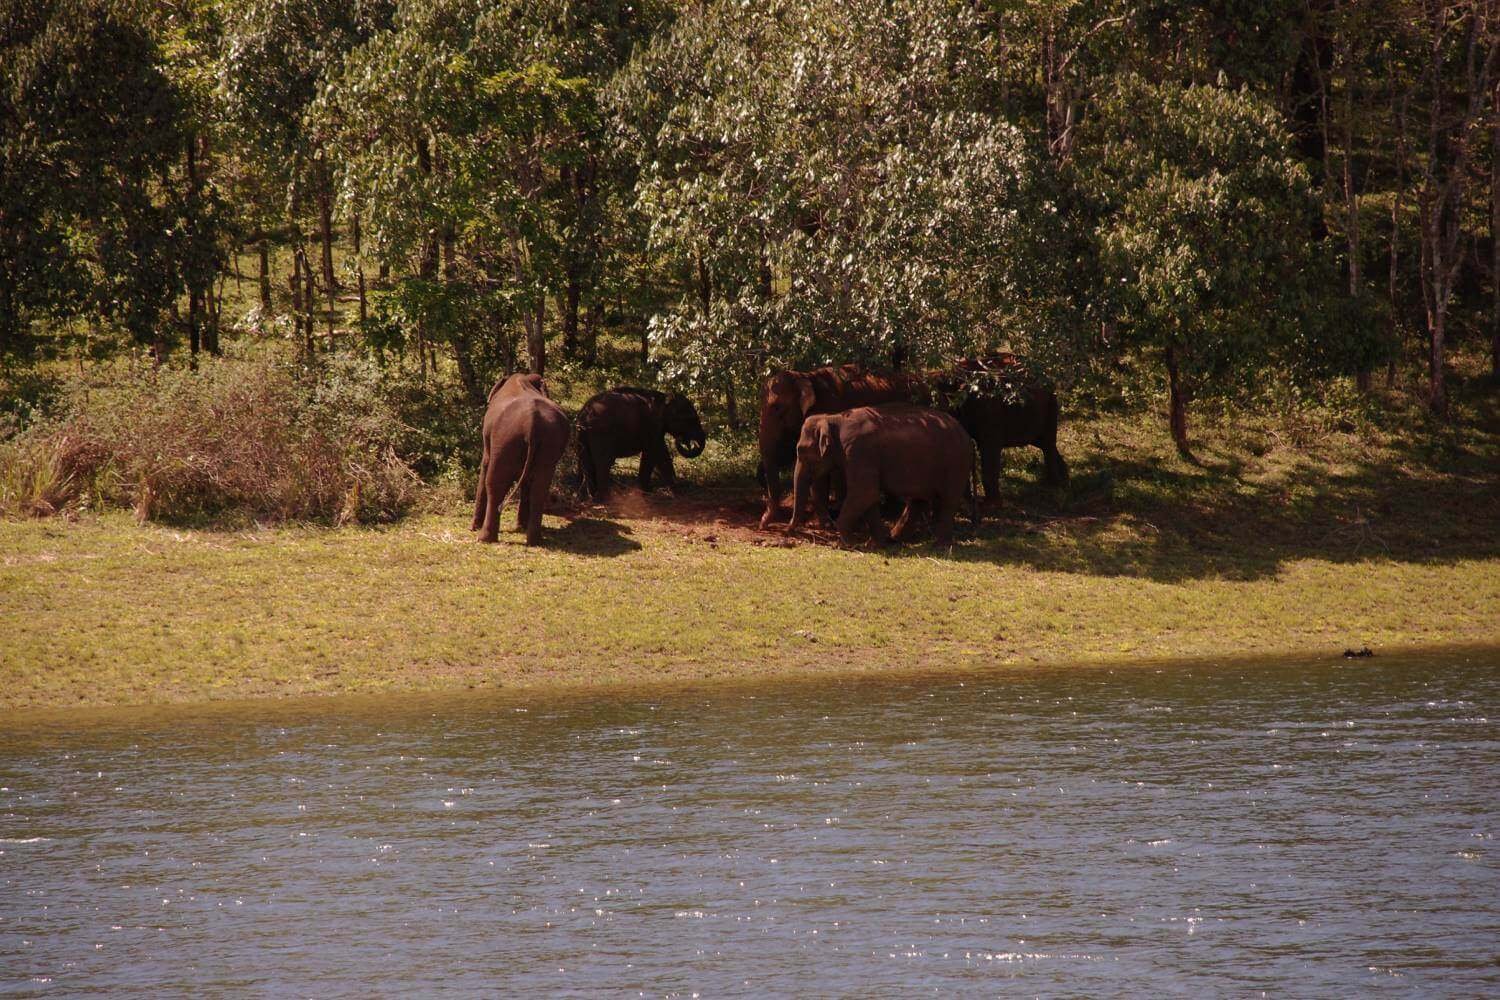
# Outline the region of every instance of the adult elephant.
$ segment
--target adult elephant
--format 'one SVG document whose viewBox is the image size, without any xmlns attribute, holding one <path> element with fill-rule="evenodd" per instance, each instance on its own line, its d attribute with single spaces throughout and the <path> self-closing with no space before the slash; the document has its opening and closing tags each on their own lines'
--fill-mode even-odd
<svg viewBox="0 0 1500 1000">
<path fill-rule="evenodd" d="M 518 373 L 505 377 L 491 389 L 482 426 L 482 452 L 472 529 L 479 532 L 478 541 L 492 543 L 498 540 L 500 507 L 513 486 L 517 486 L 519 512 L 515 529 L 526 533 L 526 545 L 537 545 L 541 538 L 541 522 L 554 471 L 567 445 L 570 425 L 564 412 L 548 396 L 541 375 Z"/>
<path fill-rule="evenodd" d="M 611 483 L 611 469 L 618 458 L 641 455 L 638 481 L 642 490 L 649 490 L 652 473 L 657 473 L 668 488 L 675 490 L 676 482 L 672 458 L 664 439 L 670 433 L 680 456 L 689 459 L 699 456 L 706 445 L 706 436 L 693 403 L 683 395 L 621 385 L 596 395 L 585 403 L 576 421 L 576 451 L 585 494 L 599 500 L 607 499 Z"/>
<path fill-rule="evenodd" d="M 811 415 L 837 413 L 856 407 L 895 401 L 910 401 L 926 393 L 921 376 L 869 373 L 854 364 L 806 371 L 785 370 L 771 375 L 762 386 L 759 427 L 759 445 L 766 496 L 765 510 L 760 522 L 761 529 L 768 528 L 775 520 L 783 498 L 781 469 L 791 467 L 796 458 L 798 441 L 805 421 Z"/>
<path fill-rule="evenodd" d="M 1034 446 L 1044 453 L 1044 481 L 1055 484 L 1067 481 L 1068 469 L 1056 446 L 1060 407 L 1055 392 L 1035 376 L 1021 359 L 1011 353 L 995 353 L 960 361 L 950 369 L 929 373 L 928 381 L 932 389 L 931 402 L 956 416 L 978 447 L 986 503 L 995 503 L 999 496 L 999 479 L 1004 448 Z"/>
<path fill-rule="evenodd" d="M 846 490 L 836 525 L 842 542 L 848 545 L 853 529 L 863 522 L 878 542 L 888 537 L 878 511 L 882 494 L 902 499 L 908 504 L 893 534 L 898 539 L 906 532 L 916 506 L 932 506 L 934 539 L 941 544 L 950 543 L 955 515 L 969 490 L 973 459 L 970 437 L 953 415 L 902 401 L 854 408 L 838 414 L 815 414 L 804 421 L 796 449 L 792 527 L 796 528 L 809 503 L 815 482 L 841 472 Z"/>
</svg>

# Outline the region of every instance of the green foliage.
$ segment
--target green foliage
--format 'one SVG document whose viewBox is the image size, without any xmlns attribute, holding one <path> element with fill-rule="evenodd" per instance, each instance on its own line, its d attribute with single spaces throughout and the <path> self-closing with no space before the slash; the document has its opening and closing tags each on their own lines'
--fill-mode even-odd
<svg viewBox="0 0 1500 1000">
<path fill-rule="evenodd" d="M 120 322 L 141 344 L 166 339 L 164 317 L 180 292 L 208 269 L 217 222 L 211 197 L 191 190 L 175 170 L 186 150 L 188 112 L 185 95 L 163 71 L 162 56 L 150 25 L 128 4 L 96 0 L 7 0 L 0 4 L 0 210 L 0 354 L 27 355 L 38 348 L 30 329 L 33 321 L 81 316 L 104 317 Z"/>
<path fill-rule="evenodd" d="M 1061 228 L 1050 174 L 1020 130 L 994 111 L 998 49 L 976 14 L 951 4 L 916 0 L 868 3 L 712 4 L 685 15 L 638 59 L 613 92 L 626 141 L 637 148 L 641 163 L 636 210 L 650 221 L 650 246 L 678 275 L 679 301 L 652 321 L 652 342 L 670 372 L 695 384 L 712 384 L 728 365 L 751 373 L 786 364 L 857 360 L 884 362 L 897 353 L 924 362 L 1003 343 L 1046 344 L 1071 320 L 1072 304 L 1062 299 L 1052 247 Z"/>
<path fill-rule="evenodd" d="M 958 4 L 945 0 L 644 0 L 0 0 L 0 362 L 12 374 L 149 346 L 159 362 L 188 328 L 212 354 L 218 336 L 284 334 L 305 363 L 356 340 L 423 439 L 408 457 L 428 477 L 469 461 L 459 442 L 494 375 L 521 367 L 544 368 L 572 391 L 631 380 L 696 391 L 702 405 L 751 416 L 756 380 L 770 368 L 831 363 L 934 365 L 999 347 L 1022 352 L 1075 403 L 1133 410 L 1156 405 L 1174 357 L 1173 398 L 1296 407 L 1389 360 L 1410 368 L 1444 309 L 1448 341 L 1497 336 L 1490 205 L 1495 167 L 1492 49 L 1500 49 L 1500 20 L 1471 0 L 1416 11 L 1393 0 L 1310 6 L 1290 0 L 1238 0 L 1212 5 L 1133 0 Z M 246 240 L 268 253 L 263 280 L 220 291 Z M 21 384 L 0 393 L 7 430 L 41 412 Z M 308 231 L 317 230 L 327 256 L 306 270 Z"/>
<path fill-rule="evenodd" d="M 1106 97 L 1080 143 L 1081 180 L 1101 219 L 1097 230 L 1106 294 L 1128 343 L 1155 352 L 1173 350 L 1193 394 L 1241 390 L 1254 383 L 1268 364 L 1317 360 L 1322 370 L 1352 370 L 1343 363 L 1362 343 L 1337 344 L 1323 334 L 1356 330 L 1354 306 L 1340 302 L 1336 275 L 1322 271 L 1307 232 L 1316 209 L 1306 169 L 1293 154 L 1276 108 L 1247 90 L 1150 82 L 1128 76 Z M 1327 309 L 1351 310 L 1330 319 Z"/>
</svg>

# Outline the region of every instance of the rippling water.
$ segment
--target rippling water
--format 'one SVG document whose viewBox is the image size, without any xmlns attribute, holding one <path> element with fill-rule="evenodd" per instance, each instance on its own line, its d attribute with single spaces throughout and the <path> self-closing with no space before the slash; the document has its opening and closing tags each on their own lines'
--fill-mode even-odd
<svg viewBox="0 0 1500 1000">
<path fill-rule="evenodd" d="M 1500 809 L 1500 652 L 1402 658 L 1015 672 L 958 680 L 797 685 L 688 694 L 518 702 L 483 699 L 365 701 L 107 714 L 0 722 L 0 993 L 294 993 L 324 996 L 443 992 L 858 993 L 1289 994 L 1500 993 L 1500 861 L 1493 838 Z"/>
</svg>

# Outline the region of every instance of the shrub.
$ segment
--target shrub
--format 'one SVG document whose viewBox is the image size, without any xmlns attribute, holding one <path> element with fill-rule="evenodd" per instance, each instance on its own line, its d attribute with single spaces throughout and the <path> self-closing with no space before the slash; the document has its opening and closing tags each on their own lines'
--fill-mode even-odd
<svg viewBox="0 0 1500 1000">
<path fill-rule="evenodd" d="M 405 429 L 379 389 L 379 378 L 370 366 L 335 359 L 320 373 L 270 360 L 226 359 L 207 363 L 197 372 L 137 368 L 111 387 L 76 392 L 59 419 L 34 426 L 10 444 L 0 462 L 5 513 L 40 513 L 93 503 L 131 506 L 141 520 L 194 521 L 246 518 L 265 520 L 381 521 L 398 517 L 414 504 L 419 481 L 397 451 Z"/>
</svg>

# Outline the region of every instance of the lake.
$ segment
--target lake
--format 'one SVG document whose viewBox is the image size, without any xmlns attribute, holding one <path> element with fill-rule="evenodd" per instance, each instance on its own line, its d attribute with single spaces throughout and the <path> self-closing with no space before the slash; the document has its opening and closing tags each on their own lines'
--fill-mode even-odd
<svg viewBox="0 0 1500 1000">
<path fill-rule="evenodd" d="M 0 994 L 216 994 L 613 993 L 632 995 L 1006 993 L 1102 995 L 1500 994 L 1500 857 L 1493 842 L 1500 810 L 1500 650 L 1460 650 L 1373 658 L 1142 665 L 523 699 L 474 694 L 38 715 L 0 719 Z"/>
</svg>

